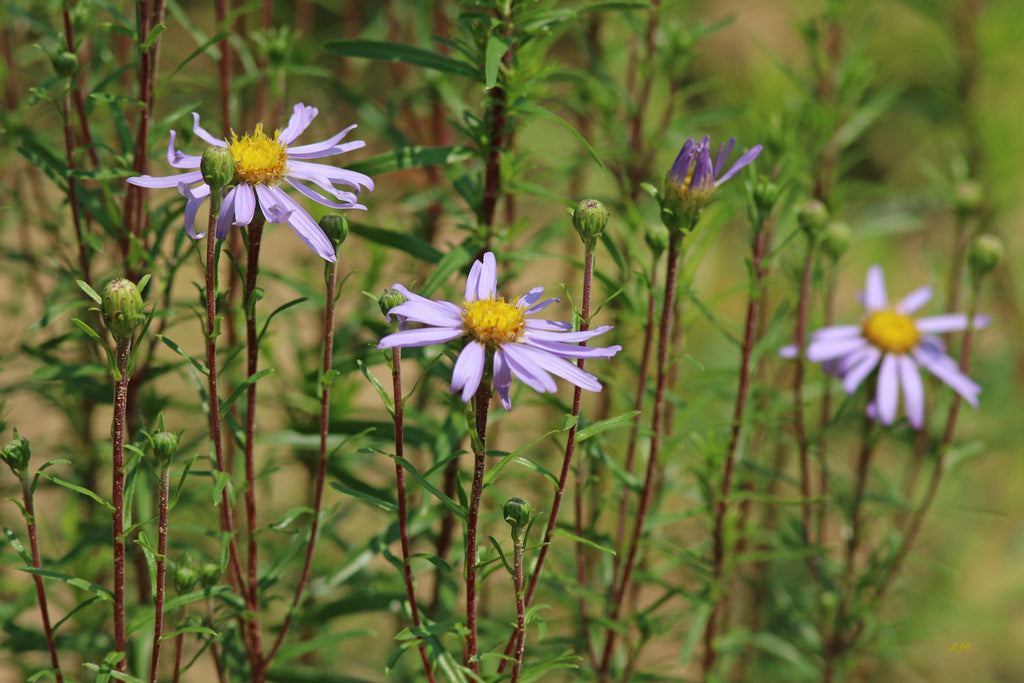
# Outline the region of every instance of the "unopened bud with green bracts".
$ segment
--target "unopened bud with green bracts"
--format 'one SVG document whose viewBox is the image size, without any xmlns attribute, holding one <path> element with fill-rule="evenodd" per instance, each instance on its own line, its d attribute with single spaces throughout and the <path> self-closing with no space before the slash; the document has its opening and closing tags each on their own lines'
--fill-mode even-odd
<svg viewBox="0 0 1024 683">
<path fill-rule="evenodd" d="M 578 203 L 572 214 L 573 226 L 586 246 L 591 247 L 604 231 L 610 218 L 610 211 L 602 202 L 592 199 L 587 199 Z"/>
<path fill-rule="evenodd" d="M 968 262 L 971 274 L 975 281 L 979 280 L 998 266 L 1004 255 L 1004 247 L 1002 241 L 996 236 L 989 234 L 980 234 L 973 239 L 968 252 Z"/>
<path fill-rule="evenodd" d="M 405 303 L 408 299 L 399 290 L 392 288 L 387 288 L 378 300 L 379 307 L 382 313 L 390 322 L 391 318 L 390 313 L 391 309 L 399 305 Z"/>
<path fill-rule="evenodd" d="M 101 300 L 101 309 L 104 321 L 108 329 L 114 338 L 119 341 L 130 340 L 136 329 L 145 321 L 144 304 L 138 285 L 125 278 L 118 278 L 108 283 L 103 290 Z"/>
<path fill-rule="evenodd" d="M 953 193 L 953 205 L 955 210 L 960 213 L 969 213 L 978 209 L 982 204 L 984 200 L 984 188 L 982 184 L 974 180 L 964 180 L 956 184 Z"/>
<path fill-rule="evenodd" d="M 513 497 L 506 501 L 503 508 L 503 516 L 505 521 L 510 525 L 513 539 L 521 541 L 525 535 L 526 529 L 529 523 L 532 512 L 532 505 L 520 497 Z"/>
<path fill-rule="evenodd" d="M 852 235 L 851 230 L 848 224 L 842 221 L 830 221 L 821 234 L 820 244 L 823 252 L 834 262 L 838 260 L 848 249 L 852 240 Z"/>
<path fill-rule="evenodd" d="M 219 580 L 222 573 L 222 569 L 218 563 L 214 562 L 206 562 L 201 567 L 199 573 L 199 581 L 202 586 L 208 588 L 216 585 Z"/>
<path fill-rule="evenodd" d="M 173 432 L 165 431 L 161 431 L 151 436 L 151 444 L 154 455 L 163 467 L 169 465 L 179 446 L 179 436 Z"/>
<path fill-rule="evenodd" d="M 20 438 L 16 429 L 14 431 L 14 439 L 3 446 L 0 457 L 11 469 L 14 473 L 20 477 L 26 472 L 30 458 L 30 448 L 28 439 Z"/>
<path fill-rule="evenodd" d="M 323 216 L 318 223 L 320 227 L 334 246 L 336 250 L 346 240 L 349 230 L 349 226 L 347 220 L 342 214 L 336 213 L 331 213 Z"/>
<path fill-rule="evenodd" d="M 812 240 L 818 238 L 829 222 L 829 211 L 826 205 L 822 202 L 816 199 L 810 199 L 803 204 L 799 209 L 797 213 L 797 219 L 800 229 Z"/>
<path fill-rule="evenodd" d="M 199 575 L 195 568 L 189 563 L 178 567 L 175 571 L 174 576 L 174 582 L 175 590 L 180 594 L 188 593 L 193 590 L 199 578 Z"/>
<path fill-rule="evenodd" d="M 212 191 L 219 191 L 232 184 L 235 178 L 236 161 L 230 151 L 225 147 L 211 146 L 202 155 L 200 165 L 203 180 L 210 186 Z"/>
<path fill-rule="evenodd" d="M 653 223 L 646 228 L 644 236 L 645 240 L 652 252 L 656 257 L 661 255 L 668 247 L 670 239 L 670 233 L 668 228 L 662 223 Z"/>
</svg>

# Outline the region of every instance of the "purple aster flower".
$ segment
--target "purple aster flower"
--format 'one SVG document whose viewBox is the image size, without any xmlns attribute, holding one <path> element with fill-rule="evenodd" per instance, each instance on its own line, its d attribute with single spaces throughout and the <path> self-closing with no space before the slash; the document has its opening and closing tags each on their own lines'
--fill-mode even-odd
<svg viewBox="0 0 1024 683">
<path fill-rule="evenodd" d="M 512 304 L 496 296 L 497 271 L 494 253 L 488 252 L 470 268 L 463 305 L 442 301 L 433 301 L 413 293 L 399 283 L 392 286 L 409 300 L 390 309 L 389 313 L 408 323 L 418 323 L 424 327 L 403 330 L 384 336 L 377 349 L 426 346 L 466 337 L 468 342 L 459 354 L 453 369 L 451 392 L 460 392 L 465 403 L 475 394 L 483 377 L 488 355 L 493 354 L 494 386 L 506 411 L 511 409 L 509 392 L 513 376 L 540 393 L 556 391 L 556 385 L 551 375 L 556 375 L 583 389 L 600 392 L 601 385 L 595 376 L 582 370 L 567 359 L 594 358 L 612 358 L 622 346 L 586 347 L 575 344 L 607 332 L 612 326 L 603 326 L 591 330 L 573 332 L 570 323 L 526 318 L 560 299 L 555 298 L 539 301 L 544 289 L 537 286 Z"/>
<path fill-rule="evenodd" d="M 915 319 L 910 317 L 932 298 L 931 287 L 920 287 L 892 305 L 888 301 L 884 276 L 881 266 L 873 265 L 869 269 L 862 299 L 866 312 L 860 324 L 831 326 L 812 333 L 806 354 L 808 360 L 821 363 L 828 373 L 841 378 L 844 390 L 851 395 L 877 367 L 875 398 L 869 408 L 869 415 L 887 425 L 894 423 L 901 391 L 908 420 L 912 427 L 919 429 L 923 426 L 925 410 L 924 390 L 919 368 L 925 368 L 976 408 L 981 387 L 960 371 L 956 362 L 945 353 L 945 345 L 935 334 L 965 330 L 970 325 L 966 314 L 951 314 Z M 798 351 L 794 344 L 780 349 L 782 357 L 795 357 Z M 984 328 L 989 322 L 988 316 L 974 316 L 973 327 Z"/>
<path fill-rule="evenodd" d="M 262 124 L 257 124 L 253 132 L 240 138 L 233 134 L 231 141 L 217 139 L 199 125 L 199 114 L 193 113 L 195 134 L 210 145 L 229 149 L 235 164 L 235 184 L 225 195 L 217 218 L 215 235 L 219 239 L 225 237 L 231 225 L 248 225 L 253 219 L 257 206 L 270 223 L 287 223 L 312 250 L 328 261 L 336 259 L 333 245 L 309 213 L 284 190 L 282 186 L 290 186 L 304 196 L 325 206 L 337 209 L 366 209 L 357 200 L 362 186 L 374 190 L 373 180 L 364 174 L 324 164 L 312 163 L 306 160 L 339 154 L 363 147 L 364 141 L 339 142 L 356 126 L 351 126 L 324 141 L 300 146 L 290 146 L 317 115 L 319 109 L 299 103 L 295 105 L 293 114 L 287 126 L 270 137 L 264 133 Z M 210 186 L 204 182 L 200 168 L 201 156 L 189 155 L 174 149 L 176 132 L 172 129 L 167 154 L 169 165 L 187 172 L 157 178 L 147 175 L 128 179 L 128 183 L 149 188 L 176 188 L 186 199 L 185 230 L 192 238 L 201 238 L 205 233 L 197 233 L 194 222 L 199 206 L 210 194 Z M 316 186 L 320 191 L 309 187 L 306 182 Z M 341 189 L 335 184 L 347 187 L 352 190 Z"/>
</svg>

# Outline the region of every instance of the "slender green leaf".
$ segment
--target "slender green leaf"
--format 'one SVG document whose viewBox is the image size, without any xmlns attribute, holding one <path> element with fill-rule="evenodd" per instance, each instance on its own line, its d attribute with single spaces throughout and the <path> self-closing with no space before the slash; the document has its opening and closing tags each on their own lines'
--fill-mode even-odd
<svg viewBox="0 0 1024 683">
<path fill-rule="evenodd" d="M 400 43 L 357 39 L 344 39 L 326 42 L 323 49 L 332 55 L 344 57 L 355 57 L 405 63 L 446 73 L 463 76 L 476 81 L 482 79 L 479 71 L 471 64 L 451 58 L 434 51 Z"/>
<path fill-rule="evenodd" d="M 421 146 L 406 146 L 348 165 L 347 169 L 373 176 L 377 176 L 405 169 L 448 165 L 462 162 L 472 158 L 475 154 L 470 148 L 462 146 L 429 147 Z"/>
<path fill-rule="evenodd" d="M 640 411 L 631 411 L 621 415 L 596 422 L 588 425 L 582 429 L 578 430 L 576 436 L 577 442 L 581 442 L 605 431 L 620 426 L 627 426 L 631 425 L 633 419 Z"/>
</svg>

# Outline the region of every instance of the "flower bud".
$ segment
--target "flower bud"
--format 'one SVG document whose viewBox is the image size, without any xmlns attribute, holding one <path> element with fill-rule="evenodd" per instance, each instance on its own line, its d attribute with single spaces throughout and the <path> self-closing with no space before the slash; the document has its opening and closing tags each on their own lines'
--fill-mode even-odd
<svg viewBox="0 0 1024 683">
<path fill-rule="evenodd" d="M 953 202 L 955 210 L 962 213 L 967 213 L 975 210 L 980 207 L 984 199 L 984 188 L 981 183 L 973 180 L 965 180 L 960 182 L 955 186 L 954 191 Z"/>
<path fill-rule="evenodd" d="M 144 321 L 145 317 L 143 310 L 144 304 L 138 286 L 126 278 L 118 278 L 108 283 L 104 288 L 102 294 L 102 312 L 105 323 L 114 338 L 119 341 L 130 340 L 138 326 Z"/>
<path fill-rule="evenodd" d="M 207 562 L 202 565 L 199 572 L 199 578 L 200 584 L 204 587 L 211 587 L 217 584 L 222 572 L 220 565 L 215 562 Z"/>
<path fill-rule="evenodd" d="M 645 240 L 655 256 L 660 256 L 668 247 L 670 239 L 670 233 L 668 228 L 664 224 L 659 223 L 649 225 L 645 233 Z"/>
<path fill-rule="evenodd" d="M 191 566 L 185 565 L 177 568 L 174 575 L 174 583 L 175 589 L 180 595 L 192 591 L 196 584 L 199 576 L 195 569 Z"/>
<path fill-rule="evenodd" d="M 27 469 L 30 458 L 30 449 L 28 440 L 19 437 L 16 428 L 14 431 L 14 439 L 5 445 L 0 453 L 0 457 L 11 469 L 16 475 L 21 476 Z"/>
<path fill-rule="evenodd" d="M 759 175 L 754 182 L 747 182 L 748 198 L 748 215 L 754 227 L 759 227 L 765 223 L 773 210 L 781 192 L 779 185 L 771 181 L 768 177 Z"/>
<path fill-rule="evenodd" d="M 167 431 L 161 431 L 151 437 L 151 442 L 154 455 L 162 466 L 167 466 L 177 451 L 179 443 L 179 438 L 177 434 Z"/>
<path fill-rule="evenodd" d="M 837 261 L 845 252 L 849 247 L 851 243 L 851 231 L 849 225 L 842 221 L 830 221 L 821 234 L 821 247 L 825 254 L 834 261 Z"/>
<path fill-rule="evenodd" d="M 324 216 L 319 220 L 319 225 L 330 240 L 336 249 L 344 242 L 349 232 L 349 228 L 347 220 L 342 214 L 336 213 L 332 213 Z"/>
<path fill-rule="evenodd" d="M 232 183 L 235 176 L 236 162 L 231 152 L 226 147 L 211 146 L 203 153 L 200 164 L 200 168 L 203 179 L 213 191 L 219 191 Z"/>
<path fill-rule="evenodd" d="M 505 521 L 510 525 L 512 533 L 514 539 L 520 539 L 525 532 L 526 526 L 528 525 L 532 511 L 531 505 L 523 499 L 518 497 L 513 497 L 506 501 L 503 508 L 503 516 Z"/>
<path fill-rule="evenodd" d="M 573 211 L 572 218 L 573 225 L 585 245 L 593 245 L 594 241 L 603 233 L 610 217 L 610 211 L 602 202 L 592 199 L 587 199 L 578 203 Z"/>
<path fill-rule="evenodd" d="M 981 234 L 974 238 L 969 248 L 968 257 L 969 268 L 973 277 L 977 280 L 991 272 L 1001 261 L 1004 255 L 1004 247 L 1002 241 L 996 236 L 989 234 Z"/>
<path fill-rule="evenodd" d="M 407 301 L 407 299 L 399 290 L 392 288 L 385 290 L 379 299 L 378 303 L 382 313 L 390 323 L 391 318 L 390 311 L 395 307 Z"/>
<path fill-rule="evenodd" d="M 797 219 L 799 227 L 808 237 L 813 239 L 817 237 L 828 224 L 829 218 L 829 211 L 825 204 L 816 199 L 812 199 L 805 202 L 799 209 L 797 215 Z"/>
<path fill-rule="evenodd" d="M 51 57 L 52 64 L 57 75 L 62 78 L 69 78 L 73 76 L 78 68 L 78 59 L 75 53 L 66 50 L 58 52 Z"/>
</svg>

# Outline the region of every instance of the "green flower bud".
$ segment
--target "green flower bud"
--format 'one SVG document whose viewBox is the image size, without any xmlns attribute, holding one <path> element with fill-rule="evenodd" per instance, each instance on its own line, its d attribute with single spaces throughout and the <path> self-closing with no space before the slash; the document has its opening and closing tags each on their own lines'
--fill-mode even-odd
<svg viewBox="0 0 1024 683">
<path fill-rule="evenodd" d="M 201 585 L 207 588 L 216 585 L 221 576 L 222 570 L 219 564 L 215 562 L 207 562 L 202 565 L 199 572 L 199 580 Z"/>
<path fill-rule="evenodd" d="M 753 183 L 747 183 L 748 197 L 748 215 L 755 226 L 760 226 L 767 220 L 773 210 L 781 192 L 779 185 L 773 182 L 767 176 L 758 176 Z"/>
<path fill-rule="evenodd" d="M 668 228 L 663 224 L 650 224 L 645 232 L 645 240 L 655 256 L 660 256 L 668 247 L 670 239 L 670 233 Z"/>
<path fill-rule="evenodd" d="M 593 199 L 587 199 L 578 203 L 573 211 L 572 218 L 573 226 L 585 244 L 590 245 L 602 234 L 606 227 L 610 216 L 610 210 L 602 203 Z"/>
<path fill-rule="evenodd" d="M 842 221 L 830 221 L 821 234 L 821 247 L 825 254 L 835 262 L 844 254 L 851 244 L 851 230 L 848 224 Z"/>
<path fill-rule="evenodd" d="M 336 249 L 344 242 L 348 234 L 349 230 L 347 219 L 341 214 L 335 213 L 324 215 L 319 221 L 319 225 L 330 240 Z"/>
<path fill-rule="evenodd" d="M 390 321 L 390 310 L 395 307 L 407 301 L 407 298 L 400 292 L 397 289 L 389 288 L 382 295 L 378 301 L 382 314 Z"/>
<path fill-rule="evenodd" d="M 228 149 L 223 147 L 211 146 L 202 155 L 200 166 L 203 179 L 214 191 L 219 191 L 231 184 L 235 176 L 236 162 L 232 154 Z"/>
<path fill-rule="evenodd" d="M 177 451 L 179 443 L 179 436 L 173 432 L 161 431 L 151 437 L 151 443 L 154 455 L 162 466 L 167 466 Z"/>
<path fill-rule="evenodd" d="M 799 209 L 797 215 L 797 220 L 800 228 L 808 237 L 813 238 L 817 237 L 828 224 L 829 220 L 829 211 L 825 204 L 816 199 L 812 199 L 805 202 Z"/>
<path fill-rule="evenodd" d="M 1001 261 L 1004 255 L 1004 247 L 1002 241 L 996 236 L 989 234 L 981 234 L 974 238 L 969 248 L 968 257 L 969 267 L 973 278 L 977 280 L 991 272 Z"/>
<path fill-rule="evenodd" d="M 506 501 L 503 508 L 503 516 L 505 521 L 510 525 L 513 537 L 516 539 L 520 539 L 526 528 L 529 522 L 532 511 L 531 505 L 523 499 L 518 497 L 513 497 Z"/>
<path fill-rule="evenodd" d="M 51 57 L 52 64 L 58 76 L 62 78 L 70 78 L 75 74 L 78 68 L 78 59 L 75 53 L 68 51 L 60 51 Z"/>
<path fill-rule="evenodd" d="M 965 180 L 958 183 L 954 189 L 953 204 L 956 211 L 963 213 L 974 211 L 980 207 L 984 199 L 984 188 L 981 183 L 973 180 Z"/>
<path fill-rule="evenodd" d="M 195 569 L 192 566 L 186 565 L 177 568 L 174 575 L 174 583 L 175 589 L 180 595 L 192 591 L 196 584 L 199 576 Z"/>
<path fill-rule="evenodd" d="M 28 440 L 19 437 L 16 428 L 14 431 L 14 439 L 5 445 L 0 453 L 0 457 L 11 469 L 16 475 L 21 476 L 27 469 L 30 458 L 30 449 Z"/>
<path fill-rule="evenodd" d="M 130 340 L 135 331 L 145 318 L 143 301 L 138 286 L 126 278 L 118 278 L 108 283 L 104 288 L 102 294 L 102 314 L 108 329 L 117 341 Z"/>
</svg>

